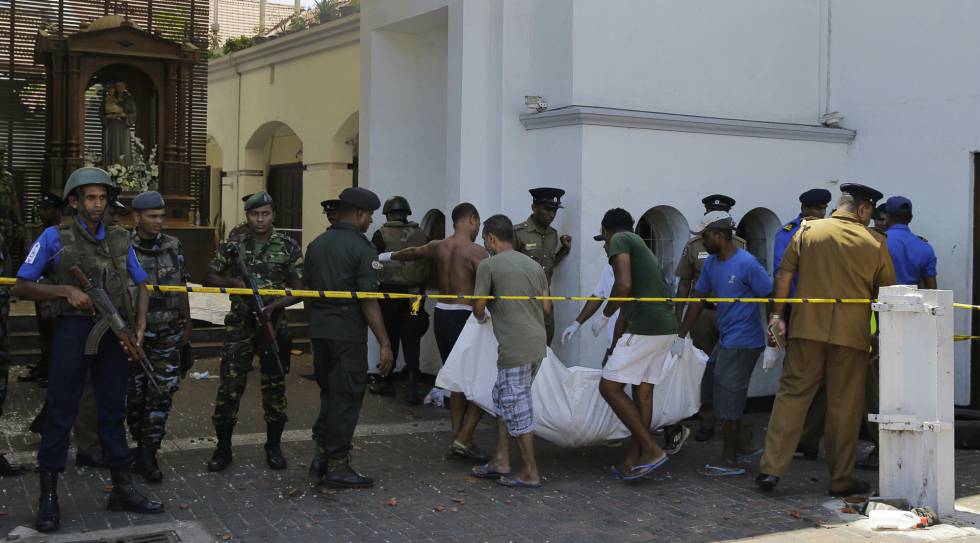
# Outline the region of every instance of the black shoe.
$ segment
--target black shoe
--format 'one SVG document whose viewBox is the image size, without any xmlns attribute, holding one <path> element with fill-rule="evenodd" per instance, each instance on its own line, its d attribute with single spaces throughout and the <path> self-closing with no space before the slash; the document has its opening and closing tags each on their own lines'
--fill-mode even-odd
<svg viewBox="0 0 980 543">
<path fill-rule="evenodd" d="M 424 397 L 418 391 L 419 371 L 411 371 L 408 376 L 407 392 L 406 403 L 409 405 L 422 405 Z"/>
<path fill-rule="evenodd" d="M 17 476 L 22 474 L 24 470 L 23 466 L 19 464 L 13 464 L 9 462 L 3 454 L 0 454 L 0 476 Z"/>
<path fill-rule="evenodd" d="M 106 468 L 109 466 L 102 455 L 94 456 L 80 452 L 76 452 L 75 462 L 76 466 L 81 467 Z"/>
<path fill-rule="evenodd" d="M 818 459 L 819 447 L 811 447 L 802 443 L 798 445 L 798 446 L 794 454 L 794 458 L 800 458 L 809 461 L 814 461 Z"/>
<path fill-rule="evenodd" d="M 859 480 L 855 480 L 848 488 L 836 491 L 832 489 L 827 493 L 832 497 L 841 498 L 856 495 L 867 495 L 870 491 L 870 484 L 864 481 Z"/>
<path fill-rule="evenodd" d="M 157 449 L 149 447 L 143 447 L 138 450 L 137 456 L 137 460 L 134 464 L 134 472 L 142 476 L 145 481 L 152 484 L 160 483 L 164 477 L 159 467 L 156 455 Z"/>
<path fill-rule="evenodd" d="M 665 443 L 664 450 L 669 455 L 675 455 L 681 450 L 691 433 L 690 429 L 683 425 L 675 425 L 664 429 L 664 439 Z"/>
<path fill-rule="evenodd" d="M 368 389 L 371 394 L 389 397 L 394 397 L 396 394 L 395 388 L 393 383 L 387 380 L 370 384 Z"/>
<path fill-rule="evenodd" d="M 770 492 L 774 490 L 780 479 L 778 476 L 762 473 L 761 473 L 756 477 L 755 481 L 759 489 L 763 491 Z"/>
<path fill-rule="evenodd" d="M 326 476 L 328 469 L 327 459 L 315 458 L 311 462 L 309 468 L 309 478 L 315 482 L 318 482 Z"/>
<path fill-rule="evenodd" d="M 854 468 L 867 471 L 879 471 L 879 460 L 877 447 L 871 451 L 865 459 L 857 461 Z"/>
<path fill-rule="evenodd" d="M 273 470 L 283 470 L 287 468 L 288 464 L 279 445 L 270 445 L 265 445 L 266 461 L 269 468 Z"/>
<path fill-rule="evenodd" d="M 60 527 L 60 511 L 57 494 L 57 490 L 58 472 L 41 471 L 40 474 L 40 487 L 41 489 L 38 506 L 38 510 L 35 522 L 35 528 L 41 532 L 50 532 L 56 530 Z"/>
<path fill-rule="evenodd" d="M 232 462 L 232 452 L 230 447 L 223 447 L 219 446 L 216 449 L 207 465 L 208 470 L 211 472 L 219 472 L 225 470 Z"/>
<path fill-rule="evenodd" d="M 373 479 L 358 472 L 350 466 L 349 461 L 346 461 L 341 464 L 328 468 L 328 474 L 321 480 L 320 484 L 331 487 L 340 488 L 368 488 L 374 485 Z"/>
<path fill-rule="evenodd" d="M 107 508 L 112 511 L 125 511 L 146 514 L 158 514 L 164 512 L 164 504 L 150 500 L 137 491 L 132 482 L 131 474 L 125 470 L 112 470 L 112 489 L 107 500 Z"/>
<path fill-rule="evenodd" d="M 694 437 L 696 441 L 703 442 L 710 440 L 714 435 L 715 432 L 713 428 L 699 428 Z"/>
</svg>

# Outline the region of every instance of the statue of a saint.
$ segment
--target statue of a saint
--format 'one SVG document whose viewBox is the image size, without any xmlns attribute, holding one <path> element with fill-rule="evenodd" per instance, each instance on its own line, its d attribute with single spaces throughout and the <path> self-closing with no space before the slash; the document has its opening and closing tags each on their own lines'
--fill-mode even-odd
<svg viewBox="0 0 980 543">
<path fill-rule="evenodd" d="M 132 143 L 131 128 L 135 122 L 137 112 L 135 100 L 126 89 L 126 83 L 122 81 L 118 81 L 104 89 L 104 99 L 102 115 L 103 131 L 103 166 L 107 167 L 113 164 L 121 164 L 128 167 L 132 164 Z"/>
</svg>

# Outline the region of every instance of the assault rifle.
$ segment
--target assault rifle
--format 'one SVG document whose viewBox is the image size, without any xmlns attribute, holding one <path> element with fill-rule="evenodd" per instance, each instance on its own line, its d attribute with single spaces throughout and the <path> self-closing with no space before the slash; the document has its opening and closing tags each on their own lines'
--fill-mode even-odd
<svg viewBox="0 0 980 543">
<path fill-rule="evenodd" d="M 84 354 L 93 356 L 98 353 L 99 344 L 105 332 L 111 330 L 120 342 L 129 358 L 137 362 L 158 394 L 166 396 L 156 380 L 152 365 L 146 356 L 137 346 L 132 333 L 126 322 L 110 299 L 107 292 L 103 288 L 95 287 L 89 279 L 78 266 L 73 266 L 69 269 L 76 277 L 85 293 L 89 296 L 96 310 L 100 317 L 89 334 L 84 347 Z"/>
<path fill-rule="evenodd" d="M 268 348 L 271 352 L 281 375 L 285 376 L 286 372 L 282 364 L 280 351 L 275 326 L 265 313 L 265 305 L 258 291 L 256 283 L 242 257 L 236 244 L 230 244 L 228 250 L 229 254 L 235 260 L 243 281 L 248 289 L 252 290 L 252 302 L 249 307 L 268 343 Z"/>
</svg>

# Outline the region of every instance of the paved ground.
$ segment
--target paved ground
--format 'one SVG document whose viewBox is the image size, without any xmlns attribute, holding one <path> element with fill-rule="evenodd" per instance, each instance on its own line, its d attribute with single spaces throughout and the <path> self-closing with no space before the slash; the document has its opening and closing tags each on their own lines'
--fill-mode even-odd
<svg viewBox="0 0 980 543">
<path fill-rule="evenodd" d="M 693 441 L 652 480 L 626 485 L 614 480 L 606 469 L 622 452 L 612 448 L 561 449 L 539 440 L 539 460 L 547 484 L 543 490 L 516 492 L 468 476 L 469 464 L 442 458 L 448 444 L 446 411 L 431 407 L 410 408 L 397 401 L 368 396 L 356 441 L 355 466 L 380 481 L 373 490 L 318 492 L 305 477 L 312 448 L 308 432 L 318 406 L 316 383 L 299 376 L 313 371 L 308 357 L 301 357 L 289 379 L 290 421 L 284 449 L 292 465 L 286 472 L 272 472 L 264 466 L 262 446 L 264 430 L 254 378 L 246 394 L 233 467 L 223 474 L 209 474 L 204 466 L 212 450 L 210 412 L 217 381 L 186 381 L 179 395 L 161 464 L 167 480 L 148 492 L 168 505 L 165 515 L 149 517 L 106 512 L 104 504 L 108 473 L 69 465 L 61 487 L 63 534 L 89 540 L 118 532 L 76 534 L 98 530 L 174 529 L 186 540 L 278 541 L 295 540 L 358 541 L 723 541 L 736 540 L 795 541 L 909 541 L 909 536 L 873 534 L 854 516 L 840 513 L 844 502 L 826 498 L 827 474 L 821 463 L 798 461 L 773 496 L 754 491 L 755 464 L 745 476 L 723 479 L 702 477 L 695 470 L 718 454 L 718 442 L 704 444 Z M 945 525 L 916 533 L 917 538 L 980 541 L 980 531 L 973 527 L 974 512 L 980 513 L 980 452 L 957 451 L 957 493 L 962 514 Z M 6 413 L 0 423 L 0 450 L 12 451 L 17 460 L 31 460 L 37 438 L 25 430 L 41 402 L 41 391 L 34 386 L 14 382 Z M 32 474 L 17 478 L 0 479 L 0 537 L 21 525 L 31 525 L 36 505 L 38 483 Z M 478 441 L 489 448 L 495 435 L 489 427 L 479 431 Z M 757 413 L 752 415 L 760 439 L 767 414 Z M 216 369 L 215 360 L 203 361 L 195 370 Z"/>
</svg>

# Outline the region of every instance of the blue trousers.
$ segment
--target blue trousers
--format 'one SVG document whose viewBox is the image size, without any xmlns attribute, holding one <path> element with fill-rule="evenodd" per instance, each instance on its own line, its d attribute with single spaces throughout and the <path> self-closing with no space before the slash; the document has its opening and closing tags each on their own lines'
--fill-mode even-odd
<svg viewBox="0 0 980 543">
<path fill-rule="evenodd" d="M 57 318 L 52 341 L 47 396 L 48 418 L 44 427 L 37 457 L 39 470 L 60 472 L 65 468 L 69 446 L 69 435 L 77 415 L 85 381 L 85 373 L 90 371 L 98 410 L 98 429 L 105 459 L 111 468 L 127 468 L 131 462 L 124 425 L 129 369 L 129 362 L 122 348 L 110 330 L 101 339 L 97 356 L 84 356 L 84 344 L 94 324 L 92 318 L 71 316 Z"/>
</svg>

